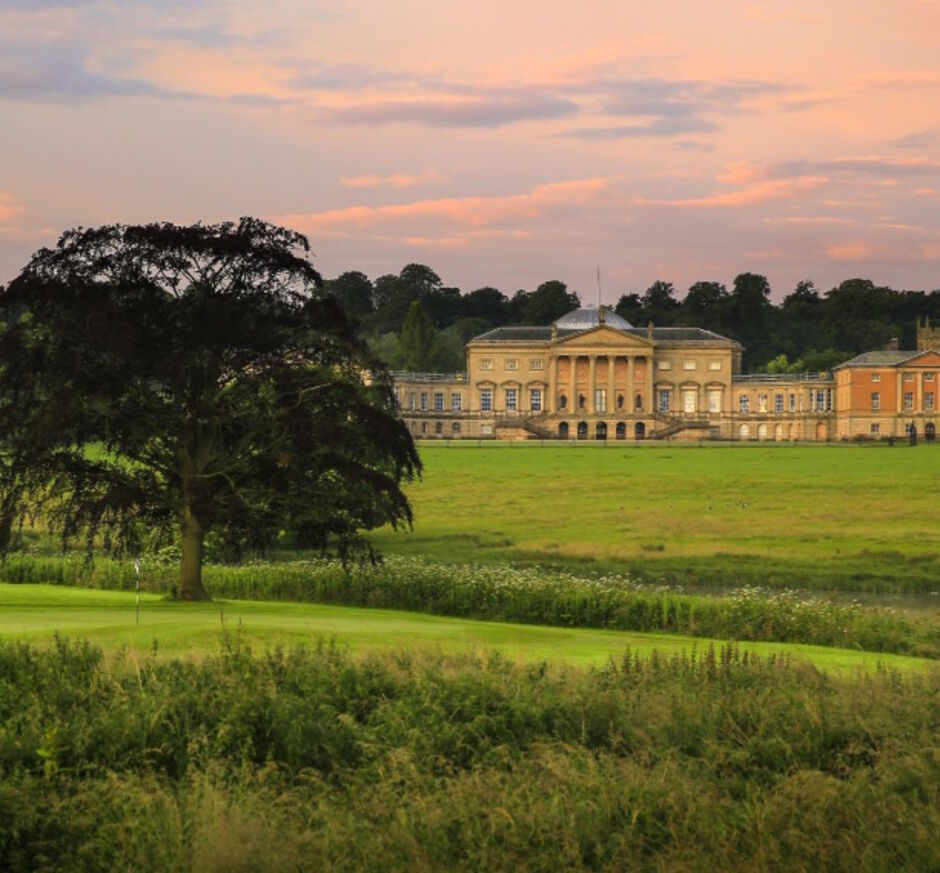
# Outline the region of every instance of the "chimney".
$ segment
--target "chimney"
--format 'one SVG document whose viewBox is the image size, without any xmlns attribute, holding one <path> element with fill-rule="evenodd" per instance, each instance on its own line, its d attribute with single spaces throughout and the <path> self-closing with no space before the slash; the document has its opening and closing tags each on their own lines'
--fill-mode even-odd
<svg viewBox="0 0 940 873">
<path fill-rule="evenodd" d="M 895 351 L 899 350 L 899 339 L 896 337 L 892 337 L 888 342 L 885 349 L 889 351 Z"/>
</svg>

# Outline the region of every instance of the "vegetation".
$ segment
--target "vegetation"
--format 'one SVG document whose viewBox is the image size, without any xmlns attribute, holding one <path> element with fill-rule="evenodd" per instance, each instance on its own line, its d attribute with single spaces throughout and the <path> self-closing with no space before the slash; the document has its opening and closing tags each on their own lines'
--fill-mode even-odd
<svg viewBox="0 0 940 873">
<path fill-rule="evenodd" d="M 745 345 L 744 363 L 747 370 L 770 368 L 770 372 L 811 371 L 829 368 L 863 351 L 884 347 L 894 337 L 906 348 L 914 348 L 916 319 L 928 316 L 940 324 L 940 291 L 897 291 L 860 278 L 848 279 L 822 295 L 810 280 L 800 281 L 778 306 L 770 302 L 770 285 L 764 276 L 744 272 L 736 277 L 731 289 L 715 281 L 696 281 L 680 301 L 673 283 L 656 280 L 642 293 L 625 293 L 620 297 L 615 310 L 637 327 L 652 321 L 659 326 L 678 325 L 700 327 L 737 339 Z M 443 284 L 439 276 L 426 265 L 409 264 L 397 275 L 384 275 L 371 282 L 362 272 L 346 272 L 326 284 L 347 312 L 359 320 L 361 331 L 391 368 L 411 368 L 402 329 L 411 305 L 418 302 L 433 324 L 430 352 L 421 369 L 461 370 L 465 367 L 463 344 L 471 337 L 503 324 L 546 325 L 580 305 L 579 298 L 557 279 L 544 282 L 534 291 L 519 290 L 510 298 L 491 286 L 465 293 Z"/>
<path fill-rule="evenodd" d="M 896 652 L 940 658 L 940 625 L 907 619 L 888 609 L 878 609 L 806 599 L 788 591 L 770 595 L 751 589 L 742 589 L 721 597 L 698 596 L 645 588 L 619 576 L 588 577 L 537 568 L 516 568 L 504 565 L 457 565 L 391 557 L 380 566 L 344 567 L 337 561 L 314 560 L 232 566 L 206 565 L 206 587 L 214 598 L 257 600 L 287 600 L 404 610 L 488 620 L 565 627 L 682 634 L 697 637 L 754 641 L 793 642 L 883 652 Z M 135 585 L 134 571 L 129 563 L 23 556 L 12 558 L 0 576 L 6 583 L 83 585 L 128 590 Z M 164 565 L 145 568 L 143 590 L 170 593 L 175 583 Z"/>
<path fill-rule="evenodd" d="M 5 552 L 25 518 L 42 517 L 67 540 L 84 533 L 88 548 L 136 553 L 146 541 L 168 541 L 177 527 L 180 541 L 179 594 L 188 600 L 205 598 L 201 574 L 204 543 L 211 533 L 230 550 L 262 548 L 285 529 L 309 547 L 337 545 L 343 555 L 358 544 L 360 529 L 411 522 L 411 509 L 399 485 L 421 468 L 410 435 L 395 415 L 389 379 L 333 300 L 319 295 L 320 278 L 308 260 L 309 243 L 302 235 L 252 219 L 237 224 L 118 226 L 66 232 L 54 250 L 42 249 L 0 295 L 0 550 Z"/>
<path fill-rule="evenodd" d="M 935 747 L 940 725 L 939 674 L 876 673 L 843 683 L 776 658 L 758 659 L 730 647 L 668 658 L 623 653 L 604 669 L 586 672 L 511 665 L 499 657 L 386 655 L 355 662 L 330 646 L 250 655 L 235 637 L 216 656 L 195 660 L 106 659 L 91 645 L 60 642 L 48 650 L 0 642 L 0 863 L 4 870 L 139 869 L 532 870 L 706 869 L 927 870 L 940 866 L 940 766 Z"/>
<path fill-rule="evenodd" d="M 933 474 L 940 463 L 938 446 L 735 446 L 627 445 L 610 442 L 574 446 L 501 443 L 480 448 L 466 444 L 422 444 L 425 475 L 406 492 L 415 510 L 415 531 L 405 536 L 382 531 L 373 540 L 383 552 L 456 563 L 502 562 L 556 567 L 584 573 L 621 573 L 637 581 L 698 586 L 782 588 L 919 594 L 936 607 L 940 567 Z"/>
</svg>

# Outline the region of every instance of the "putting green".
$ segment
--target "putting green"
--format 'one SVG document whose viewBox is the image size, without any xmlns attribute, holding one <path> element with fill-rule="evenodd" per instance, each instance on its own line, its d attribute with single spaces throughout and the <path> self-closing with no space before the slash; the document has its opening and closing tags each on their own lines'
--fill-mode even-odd
<svg viewBox="0 0 940 873">
<path fill-rule="evenodd" d="M 409 612 L 282 602 L 233 601 L 198 604 L 171 603 L 155 595 L 141 595 L 140 623 L 136 621 L 134 593 L 33 585 L 0 584 L 0 638 L 49 642 L 55 634 L 86 639 L 110 652 L 123 648 L 148 652 L 155 644 L 160 655 L 203 654 L 219 651 L 223 632 L 238 633 L 242 641 L 258 649 L 333 639 L 357 655 L 379 650 L 432 648 L 448 653 L 498 649 L 511 659 L 523 662 L 553 661 L 582 666 L 602 665 L 610 658 L 620 658 L 628 646 L 645 654 L 655 649 L 665 656 L 695 647 L 699 652 L 721 641 L 675 635 L 535 626 L 441 617 Z M 904 656 L 854 651 L 799 644 L 743 643 L 740 648 L 765 656 L 783 653 L 836 673 L 875 669 L 880 664 L 901 670 L 926 669 L 935 662 Z"/>
</svg>

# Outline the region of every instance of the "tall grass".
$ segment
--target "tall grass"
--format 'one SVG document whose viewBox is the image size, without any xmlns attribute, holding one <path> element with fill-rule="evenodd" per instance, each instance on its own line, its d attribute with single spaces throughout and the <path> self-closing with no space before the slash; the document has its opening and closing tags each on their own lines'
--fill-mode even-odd
<svg viewBox="0 0 940 873">
<path fill-rule="evenodd" d="M 591 672 L 515 667 L 496 656 L 448 658 L 397 653 L 354 662 L 331 646 L 252 655 L 231 638 L 218 655 L 199 661 L 111 660 L 86 644 L 59 643 L 46 650 L 0 642 L 0 869 L 293 870 L 538 870 L 697 869 L 929 870 L 940 865 L 940 756 L 940 673 L 905 676 L 882 672 L 841 683 L 778 658 L 742 657 L 733 646 L 670 658 L 625 656 Z"/>
<path fill-rule="evenodd" d="M 555 626 L 680 633 L 694 636 L 751 641 L 793 642 L 940 657 L 940 627 L 913 622 L 888 609 L 836 604 L 803 597 L 793 592 L 768 593 L 745 588 L 721 597 L 697 596 L 641 585 L 622 575 L 580 576 L 561 571 L 505 565 L 453 565 L 392 556 L 379 565 L 344 567 L 336 561 L 316 559 L 274 563 L 254 562 L 236 566 L 211 564 L 204 566 L 204 585 L 214 597 L 226 599 L 287 600 L 412 610 L 444 615 Z M 39 583 L 130 590 L 136 583 L 132 563 L 100 558 L 91 563 L 80 557 L 47 557 L 15 553 L 0 570 L 0 579 L 15 583 Z M 174 592 L 176 567 L 172 553 L 143 561 L 142 588 L 153 593 Z"/>
</svg>

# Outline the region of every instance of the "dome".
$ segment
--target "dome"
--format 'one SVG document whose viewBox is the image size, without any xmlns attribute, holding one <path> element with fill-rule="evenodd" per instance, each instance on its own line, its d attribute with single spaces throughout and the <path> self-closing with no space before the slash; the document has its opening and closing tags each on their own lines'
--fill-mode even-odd
<svg viewBox="0 0 940 873">
<path fill-rule="evenodd" d="M 600 322 L 598 308 L 580 308 L 567 313 L 554 322 L 559 329 L 570 330 L 585 330 L 597 326 Z M 605 309 L 604 320 L 606 325 L 619 330 L 629 329 L 633 326 L 623 318 L 610 309 Z"/>
</svg>

